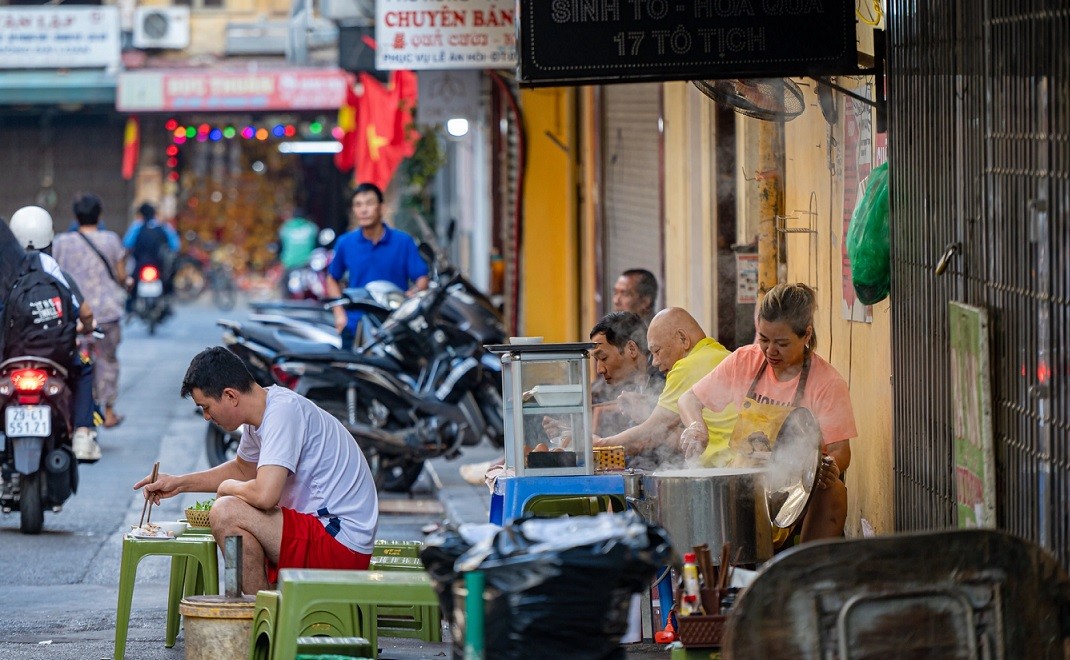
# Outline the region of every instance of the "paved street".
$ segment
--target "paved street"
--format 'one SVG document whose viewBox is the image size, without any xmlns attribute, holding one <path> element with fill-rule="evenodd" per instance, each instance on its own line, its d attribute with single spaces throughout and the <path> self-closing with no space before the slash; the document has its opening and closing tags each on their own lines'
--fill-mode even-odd
<svg viewBox="0 0 1070 660">
<path fill-rule="evenodd" d="M 44 533 L 26 537 L 18 532 L 18 513 L 0 517 L 0 659 L 80 660 L 112 657 L 122 533 L 139 520 L 143 499 L 130 488 L 159 459 L 162 472 L 183 472 L 207 467 L 204 446 L 205 423 L 197 414 L 192 403 L 177 396 L 181 378 L 192 356 L 221 339 L 216 318 L 244 318 L 243 306 L 224 314 L 202 302 L 179 308 L 178 313 L 151 338 L 139 324 L 124 326 L 120 409 L 127 419 L 119 428 L 101 431 L 102 461 L 81 468 L 79 491 L 59 514 L 46 513 Z M 421 539 L 423 526 L 446 519 L 458 523 L 485 523 L 490 508 L 487 488 L 466 484 L 457 473 L 461 463 L 493 459 L 499 452 L 488 446 L 466 448 L 460 461 L 433 460 L 410 496 L 381 494 L 380 539 Z M 125 657 L 137 660 L 177 659 L 185 657 L 182 635 L 172 650 L 163 647 L 169 561 L 162 557 L 147 557 L 139 567 Z M 432 644 L 381 638 L 382 657 L 400 660 L 449 656 L 449 644 Z M 198 495 L 189 494 L 163 503 L 152 519 L 178 519 Z M 656 646 L 629 646 L 628 658 L 666 657 Z"/>
<path fill-rule="evenodd" d="M 58 514 L 46 513 L 44 533 L 27 537 L 18 532 L 18 513 L 0 517 L 0 657 L 7 659 L 34 658 L 76 659 L 112 657 L 122 532 L 138 522 L 143 500 L 130 486 L 150 471 L 154 460 L 160 460 L 162 472 L 182 472 L 207 467 L 204 449 L 205 424 L 189 401 L 178 397 L 179 384 L 191 357 L 206 346 L 219 343 L 220 333 L 214 322 L 219 317 L 238 318 L 245 316 L 242 306 L 226 314 L 200 303 L 184 307 L 152 337 L 137 323 L 125 326 L 121 349 L 122 375 L 119 408 L 127 419 L 116 429 L 102 430 L 99 440 L 105 456 L 97 464 L 81 467 L 79 491 Z M 127 658 L 184 658 L 182 637 L 173 649 L 163 648 L 168 559 L 149 556 L 140 565 L 127 646 Z M 413 501 L 403 496 L 384 496 L 384 510 L 395 512 L 416 510 L 420 513 L 388 513 L 381 518 L 379 538 L 418 539 L 425 524 L 442 518 L 428 478 L 418 484 Z M 186 495 L 164 503 L 153 515 L 153 519 L 178 519 L 197 495 Z"/>
</svg>

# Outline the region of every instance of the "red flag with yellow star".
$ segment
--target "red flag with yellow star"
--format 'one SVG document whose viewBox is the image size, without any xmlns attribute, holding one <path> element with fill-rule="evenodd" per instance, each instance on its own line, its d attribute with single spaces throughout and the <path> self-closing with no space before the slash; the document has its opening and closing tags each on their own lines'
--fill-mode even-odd
<svg viewBox="0 0 1070 660">
<path fill-rule="evenodd" d="M 124 136 L 121 169 L 121 175 L 124 180 L 130 180 L 134 175 L 136 169 L 140 148 L 140 138 L 139 123 L 136 117 L 131 116 L 127 120 L 124 132 Z"/>
<path fill-rule="evenodd" d="M 413 126 L 412 112 L 416 101 L 416 75 L 410 71 L 393 71 L 389 85 L 385 86 L 368 73 L 360 73 L 363 92 L 358 101 L 356 123 L 356 162 L 355 181 L 370 182 L 385 190 L 398 166 L 403 160 L 413 154 L 418 135 Z"/>
<path fill-rule="evenodd" d="M 356 161 L 356 126 L 357 122 L 356 115 L 359 98 L 353 90 L 353 86 L 350 82 L 347 86 L 346 95 L 346 102 L 339 109 L 337 122 L 343 133 L 340 139 L 342 148 L 334 157 L 334 162 L 337 169 L 344 172 L 354 168 Z"/>
</svg>

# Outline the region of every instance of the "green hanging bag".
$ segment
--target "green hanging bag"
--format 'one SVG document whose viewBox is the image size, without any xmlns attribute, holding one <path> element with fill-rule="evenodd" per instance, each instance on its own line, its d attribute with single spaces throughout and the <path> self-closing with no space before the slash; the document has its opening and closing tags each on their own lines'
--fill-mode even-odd
<svg viewBox="0 0 1070 660">
<path fill-rule="evenodd" d="M 873 170 L 869 177 L 866 189 L 853 212 L 847 236 L 847 251 L 851 266 L 852 281 L 858 299 L 865 304 L 872 305 L 886 298 L 890 291 L 890 238 L 888 182 L 888 163 L 886 162 Z"/>
</svg>

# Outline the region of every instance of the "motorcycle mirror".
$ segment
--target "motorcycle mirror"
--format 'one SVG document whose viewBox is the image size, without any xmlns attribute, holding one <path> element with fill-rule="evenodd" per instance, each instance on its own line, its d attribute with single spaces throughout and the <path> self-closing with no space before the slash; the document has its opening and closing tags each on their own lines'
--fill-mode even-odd
<svg viewBox="0 0 1070 660">
<path fill-rule="evenodd" d="M 334 230 L 330 228 L 324 228 L 320 230 L 317 238 L 319 245 L 326 247 L 335 240 L 336 234 Z"/>
<path fill-rule="evenodd" d="M 446 234 L 447 243 L 451 244 L 454 238 L 456 230 L 456 219 L 451 218 L 448 224 Z"/>
<path fill-rule="evenodd" d="M 418 251 L 421 256 L 431 264 L 434 264 L 435 258 L 435 252 L 431 245 L 426 242 L 422 242 L 418 247 Z"/>
</svg>

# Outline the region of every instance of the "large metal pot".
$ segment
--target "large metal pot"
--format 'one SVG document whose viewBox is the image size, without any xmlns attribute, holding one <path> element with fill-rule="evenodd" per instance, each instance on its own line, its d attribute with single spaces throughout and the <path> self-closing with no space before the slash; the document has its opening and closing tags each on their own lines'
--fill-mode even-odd
<svg viewBox="0 0 1070 660">
<path fill-rule="evenodd" d="M 675 548 L 681 554 L 695 545 L 707 544 L 715 557 L 725 541 L 731 543 L 733 563 L 748 564 L 762 563 L 773 556 L 772 535 L 762 470 L 753 468 L 701 468 L 693 469 L 658 471 L 643 477 L 643 498 L 654 513 L 657 523 L 666 529 Z"/>
</svg>

